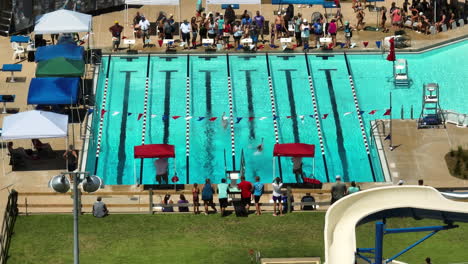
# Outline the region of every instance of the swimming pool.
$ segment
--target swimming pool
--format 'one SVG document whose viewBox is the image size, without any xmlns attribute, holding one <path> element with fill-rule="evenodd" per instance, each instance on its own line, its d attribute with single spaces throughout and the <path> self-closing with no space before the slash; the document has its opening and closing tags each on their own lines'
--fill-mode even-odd
<svg viewBox="0 0 468 264">
<path fill-rule="evenodd" d="M 307 60 L 304 54 L 241 54 L 225 56 L 221 54 L 199 55 L 152 55 L 149 60 L 149 87 L 146 144 L 165 143 L 175 145 L 176 159 L 170 161 L 170 177 L 176 171 L 181 183 L 201 183 L 207 177 L 217 184 L 225 175 L 225 170 L 233 168 L 230 128 L 223 128 L 222 121 L 223 112 L 229 117 L 228 70 L 232 80 L 235 155 L 235 163 L 238 170 L 242 152 L 245 160 L 246 178 L 252 181 L 254 176 L 260 176 L 263 182 L 271 182 L 272 178 L 280 175 L 277 162 L 274 176 L 272 157 L 275 135 L 268 81 L 268 66 L 272 79 L 280 143 L 300 142 L 317 145 L 314 170 L 311 157 L 304 159 L 304 171 L 309 178 L 314 171 L 314 177 L 326 183 L 326 170 L 332 182 L 335 175 L 342 175 L 345 180 L 363 182 L 373 181 L 373 173 L 377 181 L 383 181 L 384 177 L 374 145 L 370 143 L 370 160 L 366 152 L 343 54 L 336 53 L 324 55 L 309 54 Z M 407 58 L 412 85 L 408 88 L 394 88 L 392 80 L 392 63 L 385 60 L 386 55 L 347 55 L 352 71 L 356 90 L 369 143 L 370 141 L 370 120 L 386 118 L 383 114 L 389 106 L 389 95 L 391 90 L 393 103 L 393 118 L 410 117 L 418 118 L 421 110 L 423 83 L 438 82 L 441 88 L 441 108 L 468 114 L 468 93 L 463 90 L 463 84 L 468 83 L 468 62 L 460 54 L 468 53 L 468 40 L 419 54 L 397 54 L 397 58 Z M 104 117 L 99 161 L 96 172 L 108 184 L 135 184 L 139 176 L 140 162 L 133 159 L 133 147 L 142 143 L 142 117 L 144 101 L 146 73 L 148 56 L 114 56 L 109 60 L 105 57 L 99 72 L 96 103 L 92 127 L 93 135 L 90 140 L 86 169 L 93 172 L 96 164 L 96 146 L 106 73 L 109 67 L 109 83 Z M 318 135 L 308 78 L 307 64 L 309 64 L 313 81 L 324 146 L 324 156 L 320 152 Z M 188 169 L 186 159 L 186 124 L 185 113 L 186 81 L 187 73 L 190 79 L 190 151 Z M 143 184 L 156 184 L 153 160 L 148 159 L 143 162 Z M 281 173 L 285 182 L 295 182 L 291 159 L 282 157 L 281 162 Z M 256 146 L 264 141 L 264 151 L 258 154 Z M 373 114 L 368 114 L 373 110 L 378 110 Z M 210 121 L 211 116 L 218 118 Z"/>
</svg>

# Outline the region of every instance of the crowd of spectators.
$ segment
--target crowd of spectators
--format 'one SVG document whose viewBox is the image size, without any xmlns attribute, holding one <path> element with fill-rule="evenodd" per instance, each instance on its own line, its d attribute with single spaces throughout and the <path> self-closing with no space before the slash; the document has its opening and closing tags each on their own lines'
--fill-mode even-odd
<svg viewBox="0 0 468 264">
<path fill-rule="evenodd" d="M 294 8 L 291 4 L 286 8 L 277 12 L 270 24 L 258 10 L 252 17 L 247 9 L 239 16 L 229 4 L 223 14 L 219 12 L 202 13 L 203 8 L 197 8 L 197 14 L 190 19 L 184 19 L 180 24 L 176 23 L 173 15 L 160 12 L 156 20 L 156 27 L 159 40 L 169 39 L 173 40 L 177 32 L 183 47 L 194 49 L 199 47 L 205 39 L 212 39 L 212 45 L 226 49 L 242 47 L 240 39 L 250 39 L 249 45 L 252 50 L 263 47 L 267 41 L 272 48 L 280 47 L 275 44 L 280 44 L 284 47 L 283 43 L 279 43 L 279 39 L 292 37 L 295 41 L 295 47 L 301 47 L 305 50 L 322 47 L 332 48 L 337 46 L 337 35 L 342 33 L 344 48 L 352 48 L 351 39 L 354 31 L 369 30 L 374 30 L 386 33 L 391 29 L 397 31 L 405 28 L 413 29 L 417 32 L 428 34 L 447 30 L 455 26 L 460 18 L 457 9 L 452 9 L 443 0 L 437 8 L 437 17 L 434 13 L 435 8 L 434 1 L 422 0 L 404 1 L 399 8 L 394 1 L 389 8 L 383 6 L 373 10 L 378 12 L 379 20 L 377 27 L 366 26 L 366 7 L 372 7 L 364 2 L 353 0 L 352 8 L 354 11 L 356 24 L 344 20 L 340 2 L 335 0 L 336 8 L 335 15 L 325 17 L 321 15 L 312 16 L 311 22 L 300 13 L 295 13 Z M 142 38 L 144 47 L 149 44 L 148 32 L 150 24 L 143 14 L 137 12 L 133 20 L 133 26 L 136 37 Z M 121 26 L 114 25 L 110 30 L 114 38 L 120 40 Z M 332 41 L 325 42 L 321 41 L 322 37 Z M 270 34 L 269 40 L 264 36 Z"/>
</svg>

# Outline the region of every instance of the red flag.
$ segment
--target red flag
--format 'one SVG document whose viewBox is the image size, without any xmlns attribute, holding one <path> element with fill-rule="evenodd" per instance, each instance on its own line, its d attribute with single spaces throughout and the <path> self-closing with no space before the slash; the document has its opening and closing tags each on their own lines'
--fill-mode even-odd
<svg viewBox="0 0 468 264">
<path fill-rule="evenodd" d="M 395 49 L 394 38 L 392 38 L 389 40 L 390 46 L 390 51 L 387 57 L 387 60 L 390 61 L 394 61 L 396 60 L 395 53 Z"/>
<path fill-rule="evenodd" d="M 160 47 L 162 46 L 163 42 L 163 40 L 158 40 L 158 43 Z"/>
<path fill-rule="evenodd" d="M 365 48 L 368 46 L 369 42 L 367 41 L 363 41 L 363 44 Z"/>
<path fill-rule="evenodd" d="M 216 117 L 213 117 L 209 118 L 209 121 L 214 121 L 218 118 Z"/>
<path fill-rule="evenodd" d="M 139 113 L 138 116 L 137 120 L 140 120 L 143 115 L 143 113 Z"/>
<path fill-rule="evenodd" d="M 373 110 L 368 113 L 371 115 L 372 115 L 376 113 L 377 111 L 378 110 Z"/>
<path fill-rule="evenodd" d="M 287 116 L 288 119 L 291 119 L 293 117 L 291 116 Z"/>
<path fill-rule="evenodd" d="M 256 117 L 249 117 L 249 122 L 253 121 L 255 118 Z"/>
<path fill-rule="evenodd" d="M 384 114 L 384 117 L 386 115 L 390 115 L 391 113 L 391 109 L 387 109 Z"/>
<path fill-rule="evenodd" d="M 322 119 L 326 119 L 328 116 L 328 114 L 324 114 L 322 118 Z"/>
<path fill-rule="evenodd" d="M 101 112 L 101 118 L 103 118 L 105 113 L 108 112 L 104 109 L 102 109 Z"/>
<path fill-rule="evenodd" d="M 181 117 L 182 116 L 173 116 L 171 117 L 175 120 Z"/>
</svg>

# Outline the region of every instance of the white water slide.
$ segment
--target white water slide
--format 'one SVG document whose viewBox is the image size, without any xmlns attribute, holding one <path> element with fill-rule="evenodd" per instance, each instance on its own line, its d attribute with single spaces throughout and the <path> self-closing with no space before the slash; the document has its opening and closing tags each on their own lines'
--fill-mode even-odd
<svg viewBox="0 0 468 264">
<path fill-rule="evenodd" d="M 324 232 L 325 252 L 325 264 L 354 264 L 356 247 L 356 234 L 355 229 L 358 224 L 382 219 L 382 217 L 401 216 L 414 216 L 415 212 L 423 218 L 430 218 L 443 220 L 447 218 L 454 221 L 468 222 L 468 203 L 464 202 L 459 202 L 447 199 L 438 191 L 432 187 L 418 186 L 392 186 L 372 189 L 355 193 L 340 200 L 331 206 L 327 212 Z"/>
</svg>

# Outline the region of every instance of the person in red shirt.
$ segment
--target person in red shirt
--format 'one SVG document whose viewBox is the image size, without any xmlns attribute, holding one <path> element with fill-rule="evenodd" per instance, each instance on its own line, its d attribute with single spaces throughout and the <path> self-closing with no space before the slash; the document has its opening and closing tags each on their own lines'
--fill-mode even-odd
<svg viewBox="0 0 468 264">
<path fill-rule="evenodd" d="M 249 182 L 245 180 L 245 176 L 241 176 L 241 181 L 238 185 L 238 187 L 241 191 L 241 201 L 244 207 L 246 207 L 247 213 L 249 210 L 253 187 L 253 185 Z"/>
</svg>

